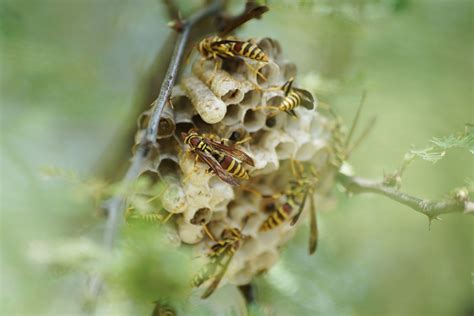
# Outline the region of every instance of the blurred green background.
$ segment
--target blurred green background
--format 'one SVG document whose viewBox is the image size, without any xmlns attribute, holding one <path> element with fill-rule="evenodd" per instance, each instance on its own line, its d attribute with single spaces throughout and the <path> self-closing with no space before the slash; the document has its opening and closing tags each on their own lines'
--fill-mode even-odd
<svg viewBox="0 0 474 316">
<path fill-rule="evenodd" d="M 30 260 L 38 241 L 57 242 L 101 235 L 101 221 L 95 207 L 75 185 L 62 179 L 46 179 L 40 170 L 46 165 L 76 171 L 84 180 L 93 176 L 105 154 L 130 142 L 131 136 L 125 132 L 135 124 L 136 110 L 133 106 L 143 87 L 143 78 L 169 33 L 166 11 L 159 0 L 106 0 L 34 1 L 0 0 L 1 152 L 1 291 L 0 314 L 5 315 L 54 315 L 77 314 L 85 285 L 72 277 L 51 277 L 44 267 Z M 473 95 L 473 1 L 453 0 L 372 0 L 316 1 L 269 1 L 270 10 L 262 20 L 249 22 L 240 32 L 245 36 L 257 37 L 270 36 L 279 40 L 288 59 L 297 62 L 300 77 L 308 75 L 319 83 L 318 97 L 328 102 L 349 122 L 355 113 L 362 91 L 367 88 L 368 96 L 361 121 L 377 115 L 377 126 L 350 159 L 357 175 L 377 178 L 399 166 L 405 152 L 413 145 L 423 147 L 431 137 L 447 135 L 460 130 L 474 118 Z M 253 311 L 257 314 L 269 309 L 276 315 L 468 315 L 474 314 L 473 289 L 474 253 L 473 221 L 471 217 L 456 215 L 443 216 L 428 229 L 428 218 L 382 197 L 368 195 L 349 197 L 335 190 L 336 205 L 320 211 L 320 245 L 315 257 L 307 257 L 307 229 L 303 228 L 285 250 L 281 261 L 267 274 L 257 280 L 260 306 Z M 422 197 L 439 198 L 474 175 L 472 154 L 461 150 L 452 150 L 446 158 L 434 165 L 420 160 L 415 161 L 403 178 L 403 190 Z M 199 6 L 200 1 L 180 1 L 185 13 Z"/>
</svg>

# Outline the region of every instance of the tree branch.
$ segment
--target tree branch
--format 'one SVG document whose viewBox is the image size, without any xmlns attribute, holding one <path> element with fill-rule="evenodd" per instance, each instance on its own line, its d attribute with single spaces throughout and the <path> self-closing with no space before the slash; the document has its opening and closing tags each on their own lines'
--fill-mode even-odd
<svg viewBox="0 0 474 316">
<path fill-rule="evenodd" d="M 352 177 L 338 172 L 337 181 L 345 187 L 347 191 L 355 194 L 364 193 L 373 193 L 383 195 L 391 199 L 407 206 L 418 212 L 428 216 L 431 220 L 442 214 L 453 213 L 474 213 L 474 203 L 466 198 L 454 198 L 443 200 L 429 200 L 423 199 L 409 195 L 400 191 L 394 187 L 388 185 L 381 181 L 370 180 L 358 177 Z"/>
<path fill-rule="evenodd" d="M 145 161 L 152 146 L 156 145 L 156 137 L 159 123 L 163 109 L 170 97 L 172 89 L 174 85 L 189 36 L 191 30 L 195 24 L 206 18 L 217 14 L 222 8 L 222 0 L 214 0 L 211 4 L 194 14 L 186 21 L 179 21 L 181 24 L 180 32 L 177 38 L 174 50 L 164 79 L 161 86 L 159 95 L 148 125 L 147 130 L 131 160 L 131 164 L 121 182 L 122 188 L 126 191 L 141 172 Z M 107 219 L 104 231 L 103 241 L 104 247 L 108 250 L 112 249 L 122 222 L 125 205 L 125 197 L 121 194 L 116 194 L 104 204 L 107 211 Z M 101 291 L 103 282 L 101 276 L 97 274 L 90 279 L 88 296 L 89 308 L 94 308 L 94 305 Z"/>
<path fill-rule="evenodd" d="M 177 41 L 170 65 L 166 74 L 165 79 L 162 84 L 158 98 L 153 112 L 150 117 L 150 121 L 144 138 L 142 142 L 143 143 L 149 142 L 156 145 L 156 137 L 158 129 L 158 124 L 160 120 L 163 109 L 169 99 L 173 87 L 178 73 L 179 66 L 181 62 L 189 35 L 193 25 L 205 18 L 212 15 L 216 15 L 222 8 L 222 1 L 214 0 L 209 6 L 193 15 L 188 20 L 183 22 L 182 26 L 182 30 L 178 37 Z"/>
</svg>

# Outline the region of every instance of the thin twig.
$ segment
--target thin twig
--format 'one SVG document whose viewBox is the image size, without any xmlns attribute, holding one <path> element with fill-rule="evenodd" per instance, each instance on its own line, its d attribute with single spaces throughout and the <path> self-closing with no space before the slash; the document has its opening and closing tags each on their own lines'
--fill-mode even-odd
<svg viewBox="0 0 474 316">
<path fill-rule="evenodd" d="M 454 198 L 443 200 L 429 200 L 423 199 L 409 195 L 400 191 L 394 187 L 384 184 L 384 182 L 365 179 L 358 177 L 353 177 L 340 173 L 339 173 L 337 177 L 338 182 L 342 184 L 346 189 L 348 191 L 355 194 L 364 193 L 373 193 L 383 195 L 391 199 L 407 206 L 418 212 L 422 213 L 432 219 L 436 218 L 438 215 L 450 213 L 474 213 L 474 206 L 473 202 L 466 200 L 462 200 Z"/>
<path fill-rule="evenodd" d="M 171 62 L 161 87 L 159 96 L 158 96 L 154 110 L 150 117 L 150 121 L 143 141 L 155 144 L 156 142 L 156 137 L 158 129 L 158 124 L 160 120 L 163 109 L 169 99 L 173 87 L 178 73 L 179 66 L 181 62 L 189 35 L 190 32 L 194 24 L 209 16 L 217 14 L 222 9 L 222 1 L 216 0 L 206 8 L 198 12 L 186 21 L 184 21 L 182 31 L 179 35 L 177 41 Z"/>
<path fill-rule="evenodd" d="M 352 137 L 357 126 L 359 121 L 363 106 L 364 106 L 367 93 L 367 90 L 363 90 L 363 91 L 356 114 L 351 125 L 351 127 L 345 142 L 345 146 L 348 147 L 350 143 Z"/>
<path fill-rule="evenodd" d="M 265 5 L 261 5 L 256 2 L 252 0 L 248 0 L 245 5 L 243 12 L 238 15 L 234 16 L 227 16 L 221 15 L 217 17 L 217 28 L 219 32 L 219 36 L 225 36 L 243 24 L 252 19 L 260 19 L 263 14 L 270 9 Z"/>
<path fill-rule="evenodd" d="M 151 116 L 147 130 L 132 158 L 130 167 L 121 182 L 122 188 L 126 191 L 137 177 L 139 176 L 142 170 L 151 146 L 155 145 L 156 141 L 156 136 L 161 115 L 163 109 L 170 97 L 172 88 L 174 85 L 191 29 L 195 24 L 208 17 L 217 14 L 222 8 L 222 0 L 214 0 L 211 4 L 190 17 L 187 21 L 183 22 L 183 27 L 176 40 L 175 48 L 172 55 L 167 72 L 161 86 L 154 110 Z M 104 231 L 103 243 L 106 249 L 111 250 L 113 247 L 122 222 L 125 203 L 125 199 L 123 194 L 117 194 L 107 201 L 105 207 L 108 215 Z M 89 285 L 88 299 L 92 309 L 101 291 L 103 281 L 98 273 L 91 278 Z"/>
</svg>

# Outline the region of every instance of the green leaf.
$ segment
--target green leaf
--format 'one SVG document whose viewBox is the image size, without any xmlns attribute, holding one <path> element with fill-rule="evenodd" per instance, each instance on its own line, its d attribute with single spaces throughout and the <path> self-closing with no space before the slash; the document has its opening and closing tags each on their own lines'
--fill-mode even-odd
<svg viewBox="0 0 474 316">
<path fill-rule="evenodd" d="M 463 133 L 452 134 L 444 137 L 433 137 L 429 142 L 434 145 L 423 149 L 413 149 L 408 152 L 422 159 L 434 163 L 435 163 L 441 159 L 445 156 L 448 149 L 459 148 L 466 149 L 474 155 L 474 125 L 470 124 L 466 124 L 465 129 Z"/>
<path fill-rule="evenodd" d="M 424 160 L 429 161 L 433 163 L 435 163 L 444 157 L 446 153 L 446 151 L 438 151 L 433 147 L 423 149 L 419 150 L 415 150 L 415 149 L 410 150 L 410 153 Z"/>
</svg>

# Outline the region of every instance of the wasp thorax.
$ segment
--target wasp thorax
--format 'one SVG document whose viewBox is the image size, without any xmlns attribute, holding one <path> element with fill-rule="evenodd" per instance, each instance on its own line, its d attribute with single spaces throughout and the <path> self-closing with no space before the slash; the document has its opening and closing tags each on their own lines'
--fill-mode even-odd
<svg viewBox="0 0 474 316">
<path fill-rule="evenodd" d="M 322 183 L 329 173 L 332 156 L 327 155 L 330 135 L 325 118 L 318 113 L 316 98 L 300 87 L 295 65 L 283 59 L 282 49 L 277 41 L 267 38 L 261 40 L 212 36 L 201 40 L 197 46 L 200 56 L 191 66 L 192 74 L 184 77 L 173 90 L 173 108 L 166 111 L 174 113 L 168 123 L 174 126 L 169 137 L 173 142 L 162 141 L 163 146 L 178 146 L 178 150 L 170 150 L 160 147 L 160 152 L 166 152 L 176 163 L 167 165 L 166 174 L 175 173 L 175 177 L 164 199 L 167 213 L 174 214 L 169 220 L 175 222 L 181 243 L 196 245 L 196 251 L 207 260 L 207 265 L 197 268 L 195 284 L 205 288 L 204 296 L 209 296 L 216 287 L 227 282 L 239 285 L 248 282 L 263 271 L 268 271 L 277 260 L 281 246 L 293 236 L 296 227 L 290 224 L 303 199 L 314 194 L 324 195 Z M 150 171 L 162 170 L 160 157 L 155 157 Z M 226 267 L 221 280 L 215 281 L 220 269 Z M 312 203 L 307 202 L 302 214 L 306 213 Z M 317 170 L 317 182 L 309 171 Z M 306 186 L 315 187 L 306 195 Z M 304 169 L 298 164 L 305 161 Z"/>
</svg>

